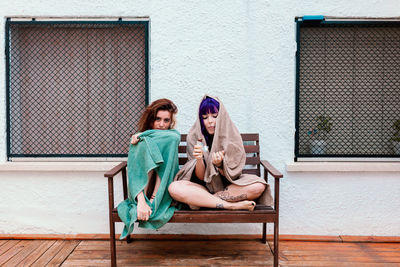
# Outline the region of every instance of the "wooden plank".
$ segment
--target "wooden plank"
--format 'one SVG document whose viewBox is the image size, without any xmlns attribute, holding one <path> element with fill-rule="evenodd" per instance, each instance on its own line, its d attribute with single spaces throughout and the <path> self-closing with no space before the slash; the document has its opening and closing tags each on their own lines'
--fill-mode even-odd
<svg viewBox="0 0 400 267">
<path fill-rule="evenodd" d="M 118 165 L 114 167 L 110 170 L 104 174 L 104 177 L 113 177 L 118 173 L 124 168 L 127 166 L 127 162 L 125 161 L 122 162 L 118 164 Z"/>
<path fill-rule="evenodd" d="M 284 241 L 317 241 L 336 242 L 342 242 L 342 239 L 338 236 L 331 236 L 311 235 L 280 235 L 279 240 Z"/>
<path fill-rule="evenodd" d="M 184 165 L 188 160 L 188 158 L 184 157 L 179 157 L 179 165 Z"/>
<path fill-rule="evenodd" d="M 243 141 L 258 141 L 259 139 L 259 134 L 257 133 L 242 133 L 241 136 Z M 181 142 L 186 142 L 187 138 L 187 134 L 181 134 Z"/>
<path fill-rule="evenodd" d="M 1 254 L 0 259 L 0 266 L 4 265 L 4 264 L 17 254 L 22 250 L 23 250 L 25 246 L 30 242 L 25 240 L 21 241 L 17 240 L 10 240 L 4 247 L 4 253 Z"/>
<path fill-rule="evenodd" d="M 0 240 L 0 252 L 1 250 L 1 246 L 5 244 L 8 240 Z"/>
<path fill-rule="evenodd" d="M 50 262 L 55 255 L 60 251 L 63 246 L 65 242 L 69 242 L 70 241 L 58 240 L 35 261 L 31 266 L 33 267 L 37 267 L 46 266 L 46 264 Z"/>
<path fill-rule="evenodd" d="M 243 133 L 242 135 L 241 133 L 242 140 L 245 141 L 258 141 L 259 139 L 259 134 L 257 133 Z"/>
<path fill-rule="evenodd" d="M 303 266 L 324 267 L 336 267 L 340 266 L 353 267 L 399 267 L 399 264 L 395 263 L 370 263 L 350 262 L 343 262 L 337 261 L 337 262 L 315 261 L 305 261 L 307 262 L 299 261 L 295 261 L 291 262 L 287 261 L 284 262 L 280 261 L 280 267 L 291 266 L 299 266 L 299 267 Z"/>
<path fill-rule="evenodd" d="M 18 264 L 21 266 L 29 266 L 37 260 L 45 252 L 57 241 L 53 240 L 42 240 L 42 242 L 37 248 L 33 250 L 31 254 L 30 254 L 23 260 Z"/>
<path fill-rule="evenodd" d="M 51 259 L 46 266 L 59 266 L 69 257 L 71 253 L 76 247 L 79 243 L 81 241 L 74 240 L 70 240 L 72 241 L 65 241 L 62 246 L 62 247 L 55 256 Z"/>
<path fill-rule="evenodd" d="M 246 153 L 256 153 L 260 152 L 259 147 L 259 145 L 245 145 L 244 148 Z"/>
<path fill-rule="evenodd" d="M 260 171 L 257 169 L 243 169 L 242 172 L 244 174 L 253 174 L 259 176 L 260 176 Z"/>
<path fill-rule="evenodd" d="M 97 259 L 91 259 L 89 260 L 68 260 L 64 262 L 62 266 L 65 267 L 74 266 L 74 267 L 78 266 L 82 267 L 89 266 L 91 267 L 94 266 L 98 267 L 103 266 L 107 266 L 107 267 L 111 266 L 111 260 Z M 123 266 L 119 263 L 118 261 L 118 266 Z"/>
<path fill-rule="evenodd" d="M 318 241 L 341 242 L 348 242 L 391 243 L 400 243 L 400 237 L 394 236 L 347 236 L 353 241 L 347 240 L 342 240 L 341 236 L 332 236 L 310 235 L 280 235 L 280 241 Z M 2 251 L 1 246 L 5 244 L 10 240 L 30 240 L 34 239 L 43 240 L 109 240 L 109 234 L 24 234 L 18 235 L 12 234 L 0 234 L 0 255 Z M 157 235 L 157 239 L 170 239 L 170 236 L 180 236 L 185 239 L 195 238 L 196 235 L 173 235 L 155 234 L 156 235 L 149 234 L 143 235 L 153 240 Z M 254 238 L 255 235 L 235 235 L 231 238 L 244 239 Z M 206 235 L 212 239 L 221 239 L 219 235 Z"/>
<path fill-rule="evenodd" d="M 22 249 L 15 255 L 3 265 L 4 267 L 21 266 L 23 265 L 20 262 L 22 261 L 36 249 L 38 248 L 43 241 L 37 240 L 29 240 L 23 242 L 25 242 L 25 243 Z"/>
<path fill-rule="evenodd" d="M 400 242 L 400 236 L 355 236 L 345 235 L 341 235 L 340 237 L 343 242 Z"/>
<path fill-rule="evenodd" d="M 259 157 L 247 157 L 246 160 L 246 165 L 256 165 L 260 163 L 260 161 Z"/>
<path fill-rule="evenodd" d="M 187 138 L 187 134 L 181 134 L 181 142 L 186 142 Z"/>
<path fill-rule="evenodd" d="M 260 164 L 260 160 L 259 157 L 246 157 L 246 161 L 245 164 L 248 165 L 255 165 Z M 189 159 L 185 156 L 181 157 L 179 157 L 179 165 L 184 165 L 188 160 Z"/>
<path fill-rule="evenodd" d="M 2 255 L 8 251 L 9 249 L 13 247 L 21 241 L 19 240 L 7 240 L 6 243 L 3 244 L 0 249 L 0 255 Z M 1 256 L 0 258 L 1 260 Z"/>
<path fill-rule="evenodd" d="M 202 246 L 200 244 L 206 244 L 208 249 L 215 251 L 221 250 L 221 248 L 226 251 L 231 251 L 231 253 L 237 253 L 238 250 L 242 251 L 245 253 L 256 253 L 256 251 L 264 251 L 269 250 L 268 247 L 259 240 L 243 241 L 234 240 L 230 241 L 186 241 L 176 240 L 172 241 L 148 240 L 136 240 L 128 245 L 126 242 L 118 241 L 116 245 L 117 251 L 128 250 L 132 250 L 132 249 L 144 252 L 150 250 L 173 250 L 175 249 L 182 250 L 182 247 L 186 248 L 193 247 L 193 251 Z M 90 240 L 89 243 L 83 246 L 78 246 L 73 253 L 80 251 L 85 251 L 96 250 L 105 251 L 109 252 L 109 243 L 105 241 L 93 243 Z"/>
</svg>

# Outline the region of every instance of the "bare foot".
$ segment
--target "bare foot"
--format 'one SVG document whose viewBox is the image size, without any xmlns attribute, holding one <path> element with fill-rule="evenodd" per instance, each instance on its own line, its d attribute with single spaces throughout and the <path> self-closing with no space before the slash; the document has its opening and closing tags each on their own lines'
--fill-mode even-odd
<svg viewBox="0 0 400 267">
<path fill-rule="evenodd" d="M 245 200 L 237 202 L 233 203 L 229 203 L 232 205 L 227 206 L 226 209 L 237 210 L 244 210 L 253 211 L 256 205 L 257 204 L 253 201 Z"/>
<path fill-rule="evenodd" d="M 200 208 L 200 207 L 192 205 L 189 205 L 189 208 L 192 210 L 199 210 Z"/>
</svg>

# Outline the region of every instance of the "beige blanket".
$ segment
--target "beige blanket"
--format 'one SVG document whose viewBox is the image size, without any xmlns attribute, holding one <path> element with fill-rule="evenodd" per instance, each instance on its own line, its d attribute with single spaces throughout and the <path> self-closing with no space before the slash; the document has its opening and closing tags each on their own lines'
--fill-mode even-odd
<svg viewBox="0 0 400 267">
<path fill-rule="evenodd" d="M 246 156 L 242 139 L 238 130 L 230 118 L 222 102 L 217 97 L 211 97 L 219 102 L 220 105 L 211 151 L 203 153 L 206 164 L 206 169 L 204 178 L 207 188 L 211 193 L 215 193 L 224 190 L 222 179 L 227 179 L 230 183 L 242 186 L 251 184 L 256 182 L 260 182 L 267 185 L 265 191 L 255 202 L 271 206 L 273 202 L 270 187 L 263 179 L 255 175 L 247 174 L 242 174 L 242 170 L 245 165 Z M 187 137 L 187 151 L 188 161 L 176 175 L 175 180 L 190 180 L 195 169 L 196 161 L 193 155 L 193 149 L 199 139 L 203 139 L 203 145 L 205 145 L 205 139 L 201 131 L 199 116 L 197 116 L 196 122 L 191 128 Z M 222 150 L 225 151 L 223 166 L 225 177 L 221 176 L 217 169 L 212 163 L 211 153 Z"/>
</svg>

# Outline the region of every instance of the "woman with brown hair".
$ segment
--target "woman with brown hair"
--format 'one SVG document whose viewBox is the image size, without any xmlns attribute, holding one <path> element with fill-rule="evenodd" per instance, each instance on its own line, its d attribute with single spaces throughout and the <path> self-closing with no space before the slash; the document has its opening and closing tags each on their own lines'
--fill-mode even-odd
<svg viewBox="0 0 400 267">
<path fill-rule="evenodd" d="M 128 180 L 129 194 L 127 199 L 118 205 L 118 213 L 120 217 L 125 224 L 121 239 L 130 234 L 133 230 L 134 221 L 139 221 L 139 227 L 157 229 L 164 225 L 173 215 L 175 208 L 170 206 L 172 200 L 167 189 L 169 185 L 172 181 L 178 170 L 178 147 L 180 140 L 180 136 L 179 132 L 173 129 L 176 123 L 175 116 L 178 110 L 175 104 L 171 100 L 163 98 L 152 102 L 145 110 L 139 121 L 138 129 L 138 133 L 132 136 L 127 165 L 128 169 Z"/>
</svg>

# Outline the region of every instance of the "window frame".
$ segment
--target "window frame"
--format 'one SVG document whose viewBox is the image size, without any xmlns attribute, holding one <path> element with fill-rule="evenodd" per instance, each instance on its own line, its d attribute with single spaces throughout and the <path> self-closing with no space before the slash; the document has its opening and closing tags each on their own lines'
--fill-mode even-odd
<svg viewBox="0 0 400 267">
<path fill-rule="evenodd" d="M 330 154 L 300 154 L 299 128 L 300 126 L 300 53 L 301 49 L 300 42 L 300 27 L 305 24 L 310 25 L 321 25 L 338 24 L 336 25 L 344 24 L 348 25 L 351 24 L 360 25 L 364 24 L 381 25 L 395 25 L 400 26 L 400 19 L 396 18 L 368 18 L 356 17 L 352 18 L 334 17 L 312 16 L 295 17 L 296 29 L 296 35 L 295 74 L 295 134 L 294 161 L 328 161 L 337 162 L 342 161 L 346 162 L 357 161 L 363 161 L 367 162 L 376 161 L 383 161 L 400 162 L 400 155 L 392 154 L 376 154 L 372 155 L 360 154 L 338 154 L 334 155 Z"/>
<path fill-rule="evenodd" d="M 145 86 L 144 101 L 146 107 L 149 103 L 149 87 L 150 83 L 149 78 L 150 74 L 149 70 L 150 50 L 149 26 L 150 20 L 146 17 L 141 17 L 137 18 L 127 17 L 87 18 L 62 17 L 52 18 L 36 18 L 14 17 L 7 17 L 5 24 L 5 58 L 6 62 L 5 66 L 6 84 L 6 146 L 7 160 L 10 161 L 16 160 L 17 161 L 42 161 L 47 159 L 53 161 L 63 160 L 82 161 L 90 160 L 101 161 L 114 161 L 122 158 L 126 158 L 128 154 L 11 154 L 11 144 L 10 99 L 11 82 L 10 75 L 11 66 L 10 63 L 10 29 L 11 25 L 45 25 L 68 24 L 103 24 L 124 25 L 139 24 L 144 26 L 144 34 L 145 42 L 144 46 L 145 62 L 145 78 L 144 82 Z"/>
</svg>

